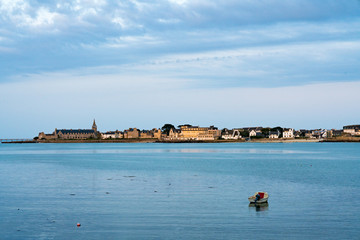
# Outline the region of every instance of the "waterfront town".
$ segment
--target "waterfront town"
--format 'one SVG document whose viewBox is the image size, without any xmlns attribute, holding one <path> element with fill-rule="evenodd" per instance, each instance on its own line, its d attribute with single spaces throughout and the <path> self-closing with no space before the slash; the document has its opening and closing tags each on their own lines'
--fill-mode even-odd
<svg viewBox="0 0 360 240">
<path fill-rule="evenodd" d="M 142 130 L 135 128 L 129 128 L 121 131 L 119 130 L 103 132 L 99 132 L 94 118 L 91 129 L 59 129 L 55 128 L 54 132 L 50 134 L 40 132 L 38 136 L 33 139 L 39 142 L 44 141 L 51 141 L 84 140 L 147 140 L 169 142 L 224 141 L 234 141 L 267 140 L 271 141 L 282 140 L 315 140 L 334 139 L 343 137 L 354 138 L 360 137 L 360 125 L 352 125 L 344 126 L 343 129 L 333 129 L 329 130 L 325 129 L 303 129 L 295 130 L 294 128 L 270 127 L 247 127 L 228 129 L 219 129 L 215 126 L 205 127 L 193 126 L 189 124 L 180 125 L 176 127 L 171 124 L 166 124 L 161 128 L 154 128 L 150 130 Z"/>
</svg>

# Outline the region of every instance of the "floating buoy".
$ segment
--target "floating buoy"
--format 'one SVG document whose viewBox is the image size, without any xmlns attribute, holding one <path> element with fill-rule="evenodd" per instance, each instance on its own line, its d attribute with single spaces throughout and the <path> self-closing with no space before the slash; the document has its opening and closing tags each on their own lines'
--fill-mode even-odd
<svg viewBox="0 0 360 240">
<path fill-rule="evenodd" d="M 79 223 L 77 223 L 77 227 L 80 227 L 82 225 Z"/>
</svg>

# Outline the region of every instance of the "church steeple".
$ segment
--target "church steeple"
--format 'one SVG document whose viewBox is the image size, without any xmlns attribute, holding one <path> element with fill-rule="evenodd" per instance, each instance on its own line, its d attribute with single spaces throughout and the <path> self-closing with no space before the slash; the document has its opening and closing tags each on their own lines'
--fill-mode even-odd
<svg viewBox="0 0 360 240">
<path fill-rule="evenodd" d="M 92 128 L 96 133 L 97 131 L 97 126 L 95 122 L 95 118 L 93 122 Z"/>
</svg>

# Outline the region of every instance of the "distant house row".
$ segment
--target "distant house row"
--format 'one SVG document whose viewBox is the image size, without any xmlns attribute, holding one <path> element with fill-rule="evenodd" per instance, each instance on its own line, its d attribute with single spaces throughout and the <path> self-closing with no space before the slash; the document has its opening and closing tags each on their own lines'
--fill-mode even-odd
<svg viewBox="0 0 360 240">
<path fill-rule="evenodd" d="M 257 127 L 249 128 L 237 128 L 230 130 L 225 128 L 222 131 L 221 137 L 224 139 L 237 139 L 246 137 L 255 138 L 268 138 L 272 139 L 281 138 L 289 139 L 294 138 L 301 138 L 320 139 L 332 137 L 336 137 L 344 135 L 360 135 L 360 131 L 359 129 L 360 125 L 354 125 L 350 126 L 344 126 L 344 130 L 339 130 L 333 129 L 329 130 L 323 129 L 318 129 L 308 130 L 304 129 L 296 130 L 292 128 L 280 128 L 282 127 L 270 128 Z"/>
<path fill-rule="evenodd" d="M 136 128 L 130 128 L 123 131 L 115 130 L 117 131 L 110 131 L 103 133 L 101 133 L 101 138 L 104 139 L 120 139 L 124 138 L 126 139 L 137 138 L 148 139 L 152 138 L 161 139 L 162 137 L 162 131 L 159 129 L 153 128 L 155 129 L 149 130 L 140 130 Z"/>
<path fill-rule="evenodd" d="M 92 129 L 57 129 L 51 134 L 39 133 L 38 140 L 75 139 L 135 139 L 139 138 L 144 139 L 157 139 L 167 141 L 180 141 L 195 140 L 195 141 L 224 139 L 228 140 L 232 139 L 251 138 L 283 138 L 287 139 L 296 138 L 317 138 L 319 139 L 344 135 L 360 136 L 360 125 L 352 125 L 344 126 L 342 130 L 330 130 L 322 129 L 306 130 L 304 129 L 296 130 L 292 128 L 288 128 L 274 127 L 276 128 L 250 127 L 229 129 L 225 128 L 221 130 L 214 126 L 206 127 L 193 126 L 188 124 L 179 126 L 176 128 L 170 124 L 165 124 L 162 129 L 153 128 L 152 130 L 140 130 L 136 128 L 130 128 L 123 131 L 110 131 L 102 133 L 97 130 L 97 126 L 94 119 Z"/>
</svg>

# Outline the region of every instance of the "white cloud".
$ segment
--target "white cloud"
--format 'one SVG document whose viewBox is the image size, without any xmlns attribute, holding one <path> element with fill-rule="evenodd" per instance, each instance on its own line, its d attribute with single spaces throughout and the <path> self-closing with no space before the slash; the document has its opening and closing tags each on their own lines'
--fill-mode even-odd
<svg viewBox="0 0 360 240">
<path fill-rule="evenodd" d="M 31 131 L 35 129 L 44 130 L 44 124 L 51 128 L 61 125 L 74 125 L 74 119 L 67 116 L 76 116 L 77 119 L 96 118 L 108 122 L 107 126 L 102 125 L 102 129 L 111 129 L 132 127 L 137 126 L 143 128 L 159 127 L 166 122 L 171 122 L 176 124 L 185 123 L 191 123 L 203 125 L 215 124 L 220 127 L 240 127 L 256 125 L 271 126 L 282 126 L 298 128 L 338 128 L 347 123 L 355 122 L 360 116 L 355 110 L 359 101 L 360 81 L 354 82 L 316 84 L 290 87 L 260 88 L 246 88 L 242 87 L 210 89 L 205 85 L 194 89 L 189 89 L 185 83 L 176 79 L 144 74 L 108 74 L 104 75 L 68 73 L 53 73 L 30 76 L 31 80 L 0 84 L 0 107 L 7 115 L 8 119 L 25 117 L 34 120 Z M 18 129 L 20 135 L 27 130 L 8 124 L 7 129 Z M 3 135 L 9 134 L 6 129 L 0 129 Z M 150 121 L 144 116 L 152 116 Z"/>
<path fill-rule="evenodd" d="M 71 3 L 70 8 L 74 11 L 87 11 L 87 9 L 101 10 L 103 7 L 107 5 L 107 1 L 105 0 L 76 0 Z"/>
<path fill-rule="evenodd" d="M 0 11 L 4 12 L 2 13 L 11 14 L 17 12 L 22 12 L 28 9 L 29 7 L 29 3 L 25 0 L 0 0 Z"/>
<path fill-rule="evenodd" d="M 27 1 L 23 0 L 16 0 L 12 1 L 4 0 L 0 0 L 0 12 L 16 26 L 19 27 L 23 27 L 32 29 L 37 28 L 46 28 L 55 25 L 56 21 L 60 21 L 63 19 L 62 15 L 56 12 L 52 11 L 48 8 L 43 6 L 36 8 L 32 7 Z"/>
<path fill-rule="evenodd" d="M 36 27 L 43 27 L 50 26 L 54 25 L 56 20 L 61 18 L 60 14 L 54 12 L 50 12 L 48 8 L 41 7 L 36 11 L 36 15 L 34 18 L 29 15 L 23 15 L 17 19 L 21 21 L 19 21 L 19 25 L 25 26 Z"/>
<path fill-rule="evenodd" d="M 118 17 L 113 18 L 111 21 L 113 21 L 111 22 L 118 25 L 122 28 L 125 29 L 129 27 L 129 25 L 124 18 Z"/>
<path fill-rule="evenodd" d="M 189 0 L 169 0 L 170 3 L 174 3 L 180 5 L 184 5 L 189 2 L 187 1 Z"/>
<path fill-rule="evenodd" d="M 180 21 L 182 20 L 173 18 L 167 19 L 160 18 L 159 20 L 158 18 L 158 22 L 162 23 L 163 24 L 176 24 L 182 22 Z"/>
<path fill-rule="evenodd" d="M 143 35 L 141 36 L 124 36 L 113 38 L 111 38 L 107 39 L 107 43 L 106 43 L 102 46 L 106 47 L 111 48 L 121 48 L 133 46 L 141 46 L 141 47 L 150 45 L 159 44 L 163 41 L 153 36 L 147 35 Z"/>
</svg>

